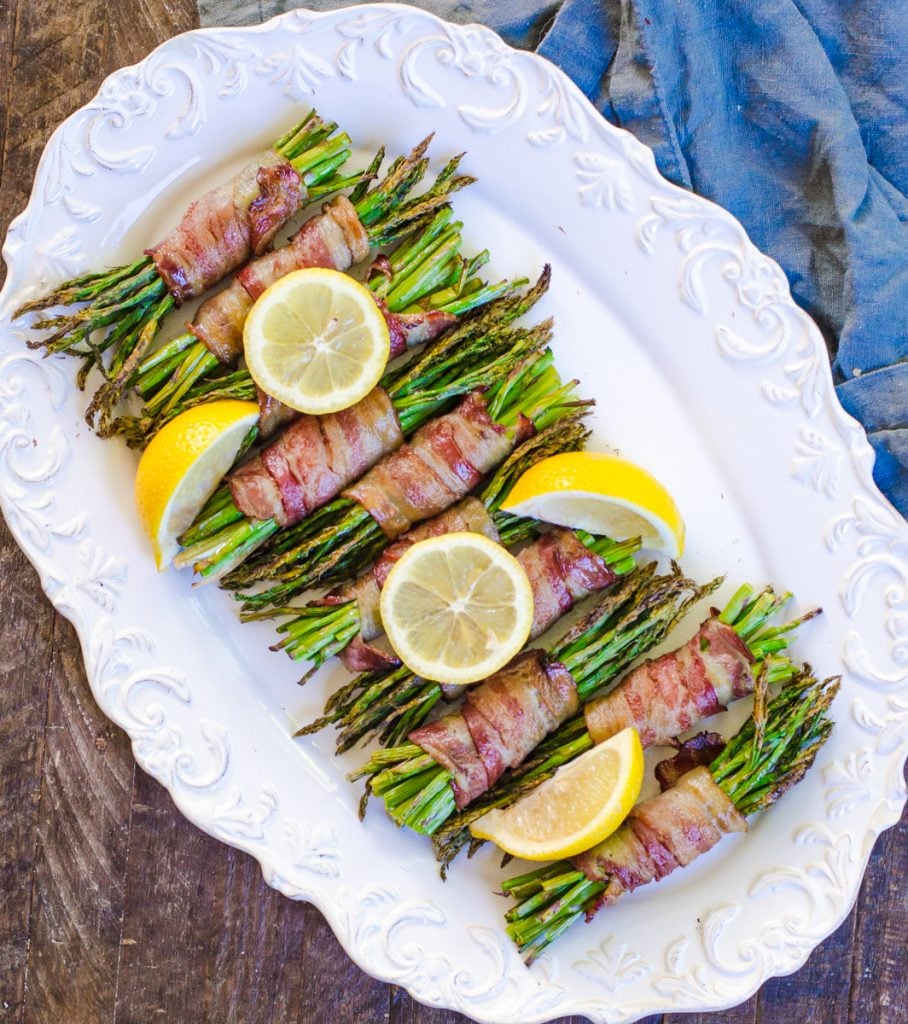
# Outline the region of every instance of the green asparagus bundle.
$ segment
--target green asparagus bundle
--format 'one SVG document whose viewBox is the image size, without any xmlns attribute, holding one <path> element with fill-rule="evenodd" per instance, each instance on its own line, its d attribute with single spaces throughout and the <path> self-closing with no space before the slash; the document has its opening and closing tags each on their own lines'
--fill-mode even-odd
<svg viewBox="0 0 908 1024">
<path fill-rule="evenodd" d="M 402 665 L 378 670 L 365 670 L 327 699 L 323 716 L 298 730 L 295 735 L 308 735 L 332 724 L 338 728 L 337 753 L 343 753 L 357 743 L 375 738 L 385 746 L 400 744 L 415 729 L 423 723 L 442 699 L 454 699 L 463 689 L 424 680 Z M 578 547 L 597 563 L 597 574 L 603 589 L 634 568 L 634 556 L 640 546 L 640 538 L 619 541 L 578 530 L 544 533 L 522 552 L 534 558 L 538 548 L 552 542 L 567 550 L 576 563 L 584 556 L 578 556 Z M 344 634 L 333 627 L 326 627 L 329 636 L 338 635 L 337 643 L 344 643 Z M 530 580 L 536 597 L 539 578 L 531 575 Z M 348 603 L 341 606 L 346 617 L 354 618 Z M 530 636 L 532 640 L 545 630 L 534 626 Z M 590 590 L 588 594 L 578 594 L 573 597 L 574 604 L 595 591 Z M 546 626 L 553 625 L 561 613 L 546 620 Z"/>
<path fill-rule="evenodd" d="M 526 361 L 546 343 L 552 325 L 544 323 L 531 330 L 510 328 L 511 322 L 531 308 L 548 287 L 549 272 L 547 267 L 534 287 L 523 294 L 505 295 L 434 343 L 407 364 L 390 368 L 374 394 L 386 396 L 396 425 L 385 451 L 394 451 L 401 435 L 408 438 L 418 427 L 443 412 L 460 397 L 497 383 L 502 402 L 509 392 L 503 390 L 503 382 L 514 367 Z M 303 546 L 307 575 L 317 583 L 325 570 L 337 569 L 342 580 L 367 563 L 369 552 L 342 549 L 330 564 L 320 562 L 322 551 L 308 539 L 337 520 L 338 502 L 331 502 L 293 521 L 282 519 L 280 507 L 265 508 L 262 515 L 245 515 L 239 508 L 229 487 L 220 488 L 181 540 L 185 548 L 176 561 L 177 566 L 194 565 L 204 578 L 217 577 L 241 564 L 260 545 L 276 534 L 264 557 L 250 561 L 250 575 L 234 573 L 235 585 L 244 585 L 273 567 L 276 572 L 299 561 L 297 547 Z M 344 533 L 335 537 L 332 527 L 326 548 L 346 538 Z M 341 499 L 340 510 L 350 507 Z"/>
<path fill-rule="evenodd" d="M 789 603 L 791 594 L 776 595 L 770 587 L 758 593 L 747 583 L 734 593 L 720 613 L 713 610 L 685 646 L 637 667 L 612 691 L 595 697 L 588 689 L 581 693 L 582 711 L 565 720 L 530 757 L 512 771 L 504 784 L 453 816 L 433 839 L 437 858 L 446 866 L 466 844 L 471 843 L 471 854 L 483 841 L 473 839 L 468 826 L 492 807 L 505 807 L 553 774 L 557 768 L 629 726 L 637 728 L 644 747 L 668 743 L 702 719 L 723 711 L 730 702 L 752 694 L 757 676 L 764 671 L 769 682 L 788 680 L 795 670 L 785 651 L 795 630 L 820 613 L 818 608 L 774 626 L 770 621 Z M 586 661 L 586 644 L 580 636 L 570 642 L 560 658 L 570 665 Z M 578 680 L 578 693 L 584 684 Z"/>
<path fill-rule="evenodd" d="M 786 603 L 789 595 L 778 598 L 769 589 L 755 597 L 747 586 L 736 593 L 721 615 L 711 614 L 692 640 L 679 650 L 636 668 L 613 693 L 593 698 L 637 656 L 651 647 L 652 626 L 645 615 L 630 635 L 642 628 L 646 644 L 634 647 L 631 658 L 620 659 L 628 627 L 612 628 L 602 637 L 600 623 L 583 621 L 548 654 L 548 668 L 567 673 L 563 701 L 550 721 L 523 734 L 507 722 L 513 711 L 507 704 L 483 706 L 482 714 L 500 734 L 515 733 L 510 749 L 496 751 L 495 762 L 477 752 L 476 759 L 465 753 L 464 731 L 455 713 L 413 732 L 407 745 L 377 753 L 356 775 L 368 775 L 368 790 L 381 796 L 394 821 L 434 837 L 435 852 L 445 867 L 471 839 L 468 825 L 491 808 L 506 806 L 547 778 L 561 765 L 630 724 L 638 724 L 644 745 L 667 741 L 702 717 L 720 711 L 728 701 L 752 691 L 754 662 L 767 662 L 771 679 L 785 679 L 792 671 L 791 663 L 781 653 L 792 630 L 813 613 L 782 626 L 768 626 L 768 619 Z M 540 688 L 551 683 L 543 675 L 515 686 L 512 698 L 532 707 Z M 668 628 L 692 601 L 718 586 L 719 580 L 697 589 L 680 609 L 663 601 L 659 611 L 670 616 Z M 466 703 L 485 699 L 480 689 L 470 690 Z M 656 629 L 655 643 L 667 632 L 663 620 Z M 498 786 L 494 785 L 503 772 L 502 764 L 511 769 Z M 610 657 L 614 645 L 619 644 L 619 659 Z M 498 674 L 507 681 L 508 668 Z"/>
<path fill-rule="evenodd" d="M 460 317 L 510 290 L 508 282 L 488 286 L 473 277 L 489 258 L 487 250 L 468 260 L 459 255 L 461 223 L 455 221 L 447 197 L 472 179 L 455 176 L 459 158 L 451 161 L 429 191 L 395 211 L 390 198 L 400 196 L 403 182 L 409 187 L 413 175 L 404 173 L 411 164 L 423 172 L 425 163 L 412 155 L 368 193 L 364 184 L 351 196 L 352 208 L 364 227 L 363 249 L 407 235 L 411 236 L 390 258 L 380 258 L 367 282 L 378 300 L 392 313 Z M 288 269 L 283 264 L 267 273 L 264 281 L 250 277 L 256 265 L 241 272 L 230 289 L 202 304 L 191 329 L 141 361 L 131 382 L 146 403 L 139 417 L 122 417 L 113 423 L 113 431 L 126 434 L 130 444 L 142 444 L 179 410 L 205 400 L 212 389 L 242 356 L 242 329 L 253 295 Z M 288 247 L 294 268 L 325 265 L 324 233 L 335 227 L 331 222 L 332 207 L 307 222 Z M 426 340 L 421 331 L 398 320 L 388 321 L 392 331 L 392 360 L 407 345 Z M 221 384 L 218 397 L 245 397 L 256 393 L 248 370 L 232 371 L 229 392 Z M 331 252 L 330 268 L 346 270 L 351 253 L 342 246 Z"/>
<path fill-rule="evenodd" d="M 179 365 L 185 369 L 175 387 L 188 386 L 217 365 L 234 364 L 243 352 L 243 326 L 255 300 L 274 282 L 294 270 L 315 267 L 343 271 L 366 259 L 372 247 L 387 245 L 410 232 L 457 191 L 475 180 L 456 173 L 461 157 L 451 160 L 425 194 L 410 198 L 410 192 L 424 177 L 429 165 L 424 155 L 432 136 L 428 136 L 406 157 L 395 159 L 382 181 L 370 184 L 384 157 L 381 149 L 349 199 L 341 195 L 324 205 L 321 213 L 309 218 L 284 246 L 259 255 L 240 269 L 228 286 L 201 304 L 190 328 L 188 348 L 179 354 Z M 99 416 L 98 432 L 104 437 L 112 433 L 113 409 L 126 389 L 133 385 L 148 343 L 142 341 L 96 393 L 86 413 L 90 425 Z"/>
<path fill-rule="evenodd" d="M 240 595 L 246 609 L 282 604 L 307 589 L 350 578 L 363 570 L 390 542 L 417 522 L 434 516 L 464 496 L 530 432 L 543 429 L 585 405 L 575 394 L 576 381 L 562 382 L 553 365 L 553 353 L 545 346 L 549 338 L 549 325 L 544 329 L 519 334 L 510 348 L 459 405 L 435 422 L 424 423 L 408 445 L 388 456 L 321 511 L 317 521 L 310 521 L 308 529 L 298 531 L 294 547 L 264 565 L 258 564 L 254 581 L 248 570 L 239 576 L 225 577 L 224 584 L 235 588 L 266 578 L 272 583 L 265 591 Z M 410 471 L 420 452 L 431 447 L 433 433 L 447 431 L 454 419 L 473 422 L 483 434 L 475 449 L 476 462 L 466 457 L 459 460 L 456 488 L 415 472 L 408 484 L 399 483 L 396 494 L 407 493 L 394 509 L 395 518 L 404 520 L 403 528 L 389 534 L 382 522 L 382 515 L 395 493 L 394 486 Z M 459 474 L 466 465 L 472 468 L 469 483 Z M 405 510 L 416 494 L 412 518 Z M 424 409 L 426 395 L 418 395 L 417 402 Z"/>
<path fill-rule="evenodd" d="M 340 654 L 346 667 L 355 671 L 366 670 L 366 680 L 360 677 L 359 690 L 378 681 L 384 673 L 375 670 L 399 666 L 399 660 L 368 643 L 382 633 L 379 605 L 381 588 L 388 571 L 408 547 L 427 537 L 469 529 L 510 547 L 537 536 L 537 522 L 508 514 L 500 509 L 517 480 L 530 466 L 558 452 L 580 450 L 589 434 L 578 417 L 566 418 L 524 442 L 497 471 L 477 498 L 469 498 L 409 532 L 389 547 L 363 577 L 301 608 L 290 606 L 245 614 L 244 618 L 255 619 L 290 614 L 295 617 L 277 627 L 284 638 L 271 649 L 286 651 L 291 657 L 312 662 L 303 682 L 331 656 Z M 633 552 L 639 548 L 638 539 L 619 544 L 609 539 L 553 529 L 517 555 L 534 591 L 535 607 L 530 639 L 541 634 L 568 610 L 562 601 L 577 602 L 614 582 L 617 573 L 633 568 Z M 341 717 L 342 711 L 335 707 L 334 712 L 298 733 L 311 732 Z M 412 727 L 422 720 L 435 701 L 430 699 L 408 717 Z M 397 709 L 393 704 L 382 717 L 382 724 L 389 727 Z M 356 688 L 346 687 L 345 707 Z"/>
<path fill-rule="evenodd" d="M 389 327 L 396 328 L 402 347 L 424 343 L 455 324 L 464 316 L 527 282 L 523 280 L 488 285 L 475 276 L 489 258 L 488 249 L 468 259 L 460 255 L 462 222 L 454 221 L 451 205 L 445 205 L 415 226 L 413 234 L 378 264 L 366 280 L 369 287 L 388 314 L 403 314 L 389 318 Z M 256 387 L 247 369 L 234 369 L 213 356 L 192 334 L 185 334 L 150 354 L 138 367 L 134 388 L 146 400 L 140 415 L 119 417 L 113 425 L 113 432 L 125 435 L 128 445 L 143 448 L 163 425 L 184 410 L 200 403 L 225 398 L 256 399 Z M 397 355 L 394 337 L 391 359 Z"/>
<path fill-rule="evenodd" d="M 580 703 L 595 694 L 661 641 L 692 604 L 713 590 L 718 580 L 703 587 L 686 578 L 676 566 L 670 574 L 656 575 L 654 563 L 623 575 L 580 622 L 548 652 L 532 651 L 532 660 L 521 656 L 485 682 L 469 689 L 467 699 L 502 735 L 510 737 L 507 749 L 496 751 L 498 766 L 484 763 L 458 710 L 414 731 L 406 744 L 377 752 L 349 778 L 367 777 L 367 795 L 380 796 L 394 822 L 429 836 L 439 831 L 457 812 L 486 794 L 483 802 L 493 801 L 500 792 L 510 796 L 513 771 L 557 726 L 575 712 Z M 458 740 L 463 756 L 448 756 Z M 535 709 L 543 703 L 550 711 L 541 717 Z M 512 771 L 494 788 L 505 766 Z M 559 751 L 566 761 L 573 750 Z"/>
<path fill-rule="evenodd" d="M 82 387 L 93 364 L 103 369 L 102 354 L 111 349 L 114 357 L 105 373 L 115 379 L 134 351 L 144 351 L 152 341 L 164 317 L 184 301 L 202 293 L 271 242 L 274 232 L 304 205 L 361 180 L 361 174 L 341 178 L 338 170 L 351 154 L 349 137 L 312 112 L 234 178 L 192 204 L 178 227 L 163 241 L 132 263 L 109 270 L 85 274 L 61 284 L 54 292 L 24 304 L 14 316 L 64 305 L 85 304 L 77 312 L 43 317 L 32 324 L 35 329 L 52 332 L 29 346 L 45 348 L 48 353 L 67 352 L 84 357 L 78 381 Z M 219 233 L 214 246 L 209 237 L 213 229 Z M 267 217 L 262 215 L 261 206 L 268 206 Z"/>
<path fill-rule="evenodd" d="M 832 729 L 830 707 L 839 687 L 838 677 L 819 681 L 806 671 L 793 676 L 775 698 L 767 699 L 768 673 L 761 673 L 753 714 L 710 764 L 685 772 L 675 783 L 660 794 L 637 805 L 618 831 L 588 852 L 505 881 L 503 891 L 520 902 L 506 914 L 507 931 L 529 963 L 582 916 L 591 919 L 596 912 L 641 885 L 660 879 L 713 847 L 725 833 L 747 830 L 745 817 L 772 804 L 803 778 Z M 655 858 L 651 852 L 653 842 L 660 846 L 661 857 Z"/>
</svg>

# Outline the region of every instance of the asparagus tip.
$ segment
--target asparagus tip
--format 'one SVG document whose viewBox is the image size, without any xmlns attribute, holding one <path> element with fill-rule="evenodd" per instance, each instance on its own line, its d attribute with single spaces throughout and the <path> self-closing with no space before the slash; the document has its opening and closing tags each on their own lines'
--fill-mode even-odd
<svg viewBox="0 0 908 1024">
<path fill-rule="evenodd" d="M 321 666 L 317 663 L 311 666 L 309 670 L 302 675 L 297 681 L 297 686 L 302 686 L 312 678 Z"/>
<path fill-rule="evenodd" d="M 313 734 L 333 722 L 333 716 L 323 716 L 301 727 L 294 732 L 293 737 L 299 737 Z"/>
</svg>

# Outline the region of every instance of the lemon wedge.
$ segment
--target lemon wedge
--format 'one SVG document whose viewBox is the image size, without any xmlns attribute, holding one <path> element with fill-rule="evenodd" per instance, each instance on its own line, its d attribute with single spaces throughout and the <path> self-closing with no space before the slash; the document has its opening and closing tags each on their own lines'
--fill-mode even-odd
<svg viewBox="0 0 908 1024">
<path fill-rule="evenodd" d="M 685 527 L 680 511 L 668 490 L 650 473 L 635 463 L 607 453 L 576 452 L 559 454 L 542 460 L 522 474 L 501 508 L 512 514 L 619 539 L 641 536 L 643 548 L 662 552 L 673 558 L 680 558 L 684 548 Z"/>
<path fill-rule="evenodd" d="M 257 423 L 259 412 L 257 402 L 222 400 L 190 408 L 166 424 L 153 438 L 141 457 L 135 481 L 135 498 L 141 524 L 151 540 L 157 569 L 163 572 L 179 549 L 177 538 L 190 526 L 233 462 L 248 431 Z"/>
<path fill-rule="evenodd" d="M 301 412 L 322 415 L 348 408 L 362 399 L 378 384 L 390 355 L 390 339 L 387 323 L 369 290 L 346 274 L 326 269 L 313 268 L 295 271 L 276 281 L 255 302 L 244 324 L 244 350 L 247 366 L 256 383 L 271 397 Z"/>
<path fill-rule="evenodd" d="M 380 609 L 383 625 L 390 644 L 409 670 L 426 679 L 462 685 L 478 681 L 497 671 L 518 653 L 528 638 L 533 618 L 533 593 L 523 567 L 504 548 L 480 534 L 464 532 L 448 534 L 418 542 L 406 551 L 390 572 L 381 593 Z"/>
<path fill-rule="evenodd" d="M 491 810 L 469 826 L 474 837 L 492 841 L 507 853 L 528 860 L 554 860 L 575 855 L 596 845 L 615 831 L 624 820 L 638 799 L 644 776 L 644 755 L 638 732 L 632 728 L 627 728 L 557 770 L 555 774 L 507 808 Z"/>
</svg>

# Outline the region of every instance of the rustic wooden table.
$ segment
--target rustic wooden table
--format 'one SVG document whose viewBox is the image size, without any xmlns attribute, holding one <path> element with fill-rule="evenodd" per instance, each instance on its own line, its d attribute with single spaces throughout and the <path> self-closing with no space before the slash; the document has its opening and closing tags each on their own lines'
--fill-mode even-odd
<svg viewBox="0 0 908 1024">
<path fill-rule="evenodd" d="M 0 708 L 0 1021 L 88 1024 L 170 1022 L 381 1022 L 396 1024 L 455 1024 L 465 1017 L 417 1005 L 406 993 L 373 980 L 351 965 L 316 909 L 287 900 L 265 886 L 255 862 L 195 829 L 179 815 L 164 789 L 135 767 L 126 737 L 103 717 L 91 698 L 75 633 L 45 599 L 30 566 L 3 525 L 0 529 L 0 621 L 4 622 Z M 195 26 L 193 0 L 89 0 L 65 5 L 52 0 L 4 0 L 0 5 L 0 97 L 0 236 L 26 201 L 40 152 L 53 127 L 92 96 L 106 74 L 139 59 L 166 38 Z M 721 1014 L 665 1017 L 671 1023 L 789 1021 L 823 1024 L 894 1024 L 908 1020 L 905 950 L 908 916 L 902 887 L 908 875 L 905 819 L 877 843 L 855 910 L 795 976 L 772 981 L 747 1003 Z"/>
</svg>

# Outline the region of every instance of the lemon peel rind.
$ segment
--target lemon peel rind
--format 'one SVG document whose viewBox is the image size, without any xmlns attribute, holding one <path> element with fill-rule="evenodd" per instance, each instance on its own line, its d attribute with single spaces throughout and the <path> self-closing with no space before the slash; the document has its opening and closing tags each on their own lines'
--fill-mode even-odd
<svg viewBox="0 0 908 1024">
<path fill-rule="evenodd" d="M 577 516 L 557 514 L 559 500 L 587 502 L 593 511 L 598 504 L 605 510 L 610 504 L 638 516 L 643 524 L 649 524 L 652 532 L 636 530 L 647 534 L 644 546 L 678 559 L 683 552 L 685 536 L 684 520 L 671 493 L 651 472 L 638 464 L 609 453 L 584 451 L 575 453 L 561 453 L 543 460 L 531 467 L 518 479 L 502 509 L 513 514 L 527 516 L 565 527 L 586 529 L 590 532 L 621 536 L 611 525 L 607 513 L 579 522 Z"/>
<path fill-rule="evenodd" d="M 134 494 L 139 522 L 150 541 L 158 572 L 165 570 L 180 547 L 175 540 L 180 530 L 171 530 L 166 538 L 160 535 L 174 514 L 174 505 L 183 489 L 190 483 L 198 487 L 199 481 L 193 479 L 193 474 L 227 436 L 236 433 L 235 451 L 218 461 L 218 466 L 228 470 L 247 432 L 257 421 L 259 411 L 257 403 L 233 399 L 227 399 L 190 408 L 173 419 L 157 433 L 143 453 L 138 465 L 134 485 Z M 218 468 L 211 476 L 210 492 L 215 489 L 223 474 Z M 207 498 L 203 488 L 194 515 L 200 510 Z"/>
</svg>

